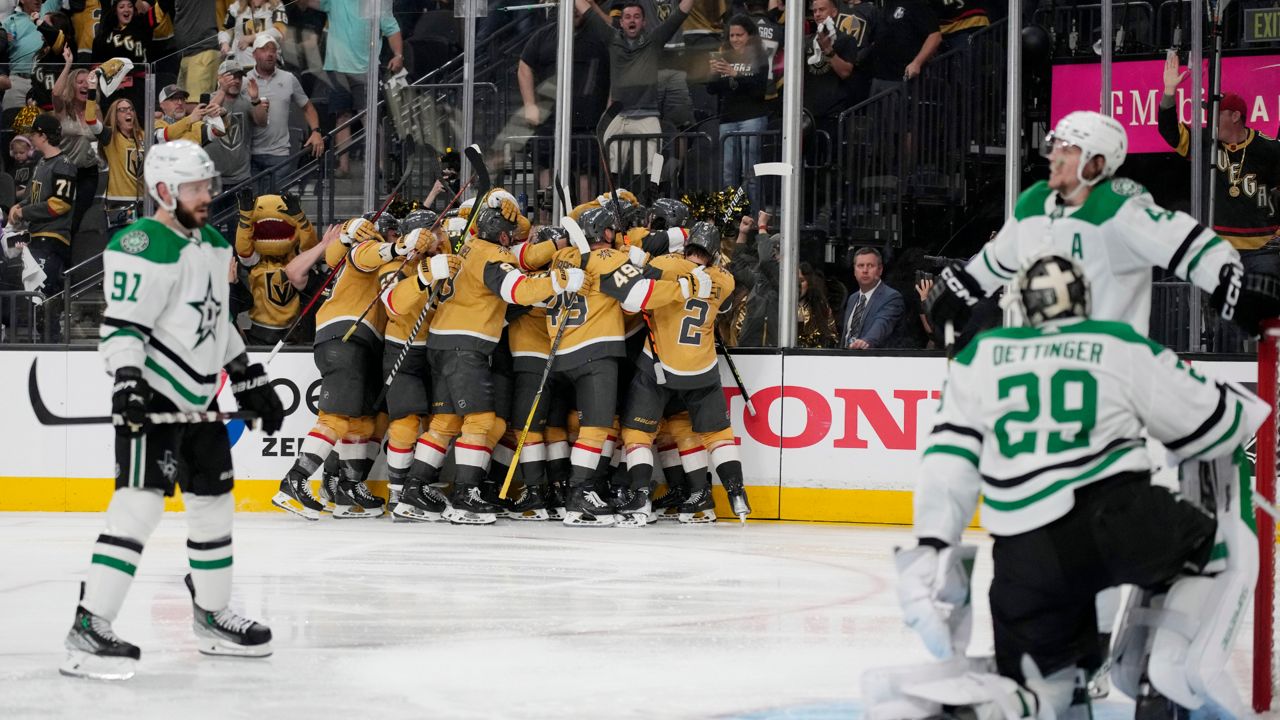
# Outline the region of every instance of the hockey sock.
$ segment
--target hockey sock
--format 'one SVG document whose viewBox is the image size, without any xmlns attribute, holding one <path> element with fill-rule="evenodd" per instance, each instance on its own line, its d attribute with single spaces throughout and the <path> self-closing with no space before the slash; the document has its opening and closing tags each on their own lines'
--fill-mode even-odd
<svg viewBox="0 0 1280 720">
<path fill-rule="evenodd" d="M 659 446 L 658 460 L 662 468 L 666 483 L 669 491 L 675 490 L 681 487 L 686 481 L 683 467 L 678 449 L 674 442 Z"/>
<path fill-rule="evenodd" d="M 196 603 L 202 609 L 214 612 L 224 609 L 229 604 L 232 580 L 232 530 L 234 502 L 231 492 L 216 496 L 184 495 L 188 528 L 187 548 Z"/>
<path fill-rule="evenodd" d="M 743 487 L 743 473 L 737 445 L 732 443 L 727 443 L 715 447 L 710 453 L 711 461 L 714 465 L 716 474 L 727 492 L 740 492 Z"/>
<path fill-rule="evenodd" d="M 340 479 L 345 482 L 358 482 L 359 468 L 365 458 L 365 446 L 366 438 L 351 436 L 346 436 L 338 443 L 339 475 Z"/>
<path fill-rule="evenodd" d="M 628 448 L 626 452 L 626 461 L 631 489 L 638 490 L 648 488 L 652 477 L 654 459 L 651 446 L 645 445 L 635 445 Z"/>
<path fill-rule="evenodd" d="M 490 482 L 495 483 L 500 488 L 506 477 L 513 459 L 516 440 L 513 432 L 506 432 L 493 448 L 491 456 L 488 478 Z"/>
<path fill-rule="evenodd" d="M 123 488 L 115 490 L 106 513 L 107 527 L 95 543 L 81 604 L 86 610 L 111 622 L 115 620 L 132 581 L 145 544 L 163 516 L 164 497 L 159 491 L 137 488 Z"/>
<path fill-rule="evenodd" d="M 521 476 L 527 487 L 541 487 L 547 485 L 547 448 L 540 433 L 530 432 L 527 436 L 518 462 Z"/>
<path fill-rule="evenodd" d="M 455 484 L 468 486 L 477 485 L 485 478 L 491 458 L 491 454 L 486 435 L 464 432 L 455 443 L 456 478 Z"/>
<path fill-rule="evenodd" d="M 323 464 L 323 475 L 326 477 L 335 477 L 339 476 L 340 470 L 339 453 L 335 452 L 330 454 L 325 460 Z"/>
<path fill-rule="evenodd" d="M 596 476 L 602 464 L 606 462 L 602 457 L 601 450 L 609 434 L 608 429 L 596 427 L 581 427 L 578 438 L 573 444 L 570 456 L 572 467 L 569 483 L 575 487 L 588 482 Z"/>
<path fill-rule="evenodd" d="M 409 472 L 409 477 L 415 482 L 426 484 L 434 483 L 438 477 L 446 455 L 447 446 L 439 446 L 429 433 L 421 435 L 416 442 L 413 454 L 413 459 Z"/>
<path fill-rule="evenodd" d="M 303 479 L 310 478 L 321 465 L 325 463 L 334 449 L 336 440 L 324 432 L 329 429 L 321 425 L 311 430 L 303 441 L 299 455 L 289 472 L 290 475 L 296 475 Z"/>
<path fill-rule="evenodd" d="M 680 459 L 687 481 L 688 488 L 691 493 L 707 489 L 710 484 L 707 465 L 708 460 L 706 450 L 700 445 L 680 449 Z"/>
</svg>

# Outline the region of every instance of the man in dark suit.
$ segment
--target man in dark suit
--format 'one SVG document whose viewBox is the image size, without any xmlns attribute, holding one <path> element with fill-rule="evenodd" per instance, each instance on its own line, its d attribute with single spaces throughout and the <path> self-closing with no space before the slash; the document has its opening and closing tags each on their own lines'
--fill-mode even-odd
<svg viewBox="0 0 1280 720">
<path fill-rule="evenodd" d="M 884 347 L 895 334 L 905 311 L 904 301 L 900 293 L 882 282 L 883 260 L 880 252 L 873 248 L 861 248 L 854 255 L 854 276 L 859 289 L 847 298 L 841 313 L 841 348 L 859 350 Z"/>
</svg>

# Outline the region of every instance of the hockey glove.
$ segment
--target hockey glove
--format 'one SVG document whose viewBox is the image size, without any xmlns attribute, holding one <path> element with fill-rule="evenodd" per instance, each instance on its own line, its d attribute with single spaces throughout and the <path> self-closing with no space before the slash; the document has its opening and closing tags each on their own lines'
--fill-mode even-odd
<svg viewBox="0 0 1280 720">
<path fill-rule="evenodd" d="M 713 280 L 702 266 L 697 266 L 687 275 L 678 279 L 682 294 L 685 299 L 697 298 L 704 299 L 711 297 L 713 286 Z"/>
<path fill-rule="evenodd" d="M 418 280 L 420 289 L 424 291 L 436 282 L 447 280 L 457 275 L 462 265 L 462 258 L 454 254 L 439 254 L 428 258 L 424 258 L 420 261 L 418 269 Z"/>
<path fill-rule="evenodd" d="M 141 370 L 136 367 L 126 366 L 116 370 L 112 398 L 112 419 L 118 437 L 133 438 L 140 436 L 143 432 L 147 421 L 147 406 L 152 393 L 148 383 L 143 379 Z"/>
<path fill-rule="evenodd" d="M 581 289 L 585 280 L 585 272 L 579 268 L 573 267 L 566 268 L 558 267 L 551 272 L 552 288 L 556 294 L 572 294 Z"/>
<path fill-rule="evenodd" d="M 353 218 L 344 222 L 341 227 L 340 238 L 344 245 L 351 246 L 357 245 L 370 240 L 381 242 L 382 238 L 373 223 L 364 218 Z"/>
<path fill-rule="evenodd" d="M 924 309 L 932 324 L 940 327 L 949 322 L 958 330 L 966 324 L 973 308 L 985 295 L 981 287 L 975 279 L 965 271 L 962 265 L 956 263 L 942 269 L 924 302 Z"/>
<path fill-rule="evenodd" d="M 641 247 L 633 245 L 628 248 L 628 254 L 630 263 L 634 265 L 638 268 L 644 268 L 648 262 L 649 256 Z"/>
<path fill-rule="evenodd" d="M 1280 316 L 1280 279 L 1268 274 L 1246 272 L 1238 265 L 1225 265 L 1221 271 L 1219 284 L 1211 296 L 1211 304 L 1220 314 L 1223 319 L 1228 319 L 1255 338 L 1260 334 L 1262 321 Z"/>
<path fill-rule="evenodd" d="M 422 256 L 436 252 L 439 246 L 439 239 L 430 228 L 418 228 L 411 231 L 401 242 L 406 249 L 405 254 L 410 249 L 417 255 Z"/>
<path fill-rule="evenodd" d="M 226 367 L 232 383 L 231 388 L 238 405 L 242 410 L 257 413 L 262 431 L 268 435 L 273 435 L 281 429 L 285 413 L 278 396 L 270 384 L 270 380 L 261 364 L 255 363 L 248 366 L 243 356 Z"/>
<path fill-rule="evenodd" d="M 957 653 L 964 654 L 971 628 L 971 614 L 969 606 L 969 576 L 975 551 L 973 546 L 947 547 L 941 550 L 931 545 L 919 545 L 908 550 L 895 549 L 894 561 L 898 574 L 897 592 L 905 623 L 919 634 L 930 653 L 941 659 L 946 659 Z"/>
</svg>

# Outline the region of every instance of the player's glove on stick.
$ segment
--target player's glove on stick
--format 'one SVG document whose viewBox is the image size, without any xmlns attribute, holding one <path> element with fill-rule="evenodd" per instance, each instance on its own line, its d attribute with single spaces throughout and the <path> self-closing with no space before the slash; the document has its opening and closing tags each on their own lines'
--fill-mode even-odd
<svg viewBox="0 0 1280 720">
<path fill-rule="evenodd" d="M 924 308 L 931 322 L 938 327 L 950 322 L 957 328 L 962 328 L 968 320 L 973 308 L 985 295 L 979 283 L 957 263 L 942 269 L 924 302 Z"/>
<path fill-rule="evenodd" d="M 1254 338 L 1260 334 L 1262 321 L 1280 316 L 1280 278 L 1267 274 L 1246 272 L 1236 265 L 1226 265 L 1221 270 L 1219 284 L 1211 296 L 1211 303 L 1224 319 L 1230 320 Z"/>
<path fill-rule="evenodd" d="M 248 366 L 243 359 L 228 366 L 228 374 L 232 382 L 231 389 L 240 408 L 258 414 L 262 430 L 269 435 L 273 435 L 281 429 L 284 417 L 284 410 L 278 396 L 270 384 L 270 380 L 261 364 L 255 363 Z"/>
<path fill-rule="evenodd" d="M 948 547 L 940 550 L 930 545 L 919 545 L 913 549 L 896 549 L 894 559 L 898 574 L 898 595 L 905 623 L 919 634 L 929 652 L 940 659 L 947 659 L 956 654 L 963 654 L 968 643 L 971 626 L 971 613 L 969 605 L 969 578 L 976 549 L 972 546 Z"/>
<path fill-rule="evenodd" d="M 147 418 L 147 406 L 152 394 L 150 386 L 143 378 L 140 368 L 126 366 L 118 369 L 115 374 L 112 398 L 112 415 L 117 437 L 135 438 L 143 433 Z"/>
<path fill-rule="evenodd" d="M 428 258 L 424 257 L 419 263 L 417 276 L 420 290 L 425 291 L 435 282 L 447 280 L 457 275 L 462 265 L 462 258 L 454 254 L 438 254 Z"/>
<path fill-rule="evenodd" d="M 552 287 L 556 294 L 576 293 L 583 286 L 585 279 L 585 272 L 581 269 L 572 267 L 568 268 L 558 267 L 551 272 Z"/>
</svg>

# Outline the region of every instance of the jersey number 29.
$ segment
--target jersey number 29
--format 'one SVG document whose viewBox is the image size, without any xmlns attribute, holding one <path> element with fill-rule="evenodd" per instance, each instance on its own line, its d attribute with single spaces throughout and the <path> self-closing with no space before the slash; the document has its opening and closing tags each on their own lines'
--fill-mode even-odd
<svg viewBox="0 0 1280 720">
<path fill-rule="evenodd" d="M 1006 459 L 1037 452 L 1040 433 L 1034 430 L 1019 430 L 1015 426 L 1024 424 L 1042 427 L 1055 424 L 1060 428 L 1048 433 L 1046 447 L 1041 451 L 1051 454 L 1087 447 L 1097 420 L 1097 381 L 1089 371 L 1076 369 L 1060 369 L 1048 378 L 1048 420 L 1041 416 L 1046 409 L 1042 403 L 1042 378 L 1035 373 L 1024 373 L 1001 378 L 998 382 L 998 397 L 1003 400 L 1021 392 L 1025 401 L 1025 408 L 1008 411 L 995 422 L 994 429 L 1000 452 Z"/>
</svg>

